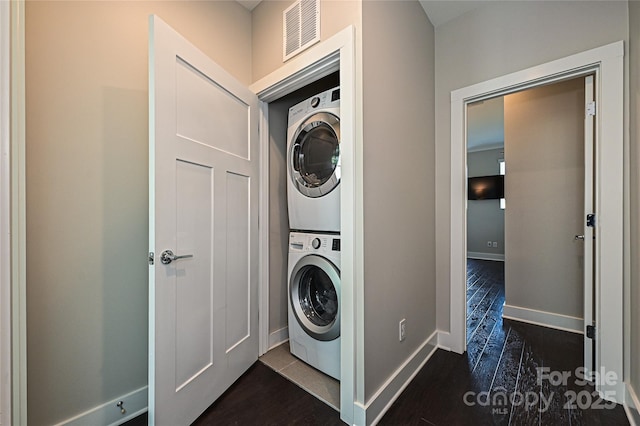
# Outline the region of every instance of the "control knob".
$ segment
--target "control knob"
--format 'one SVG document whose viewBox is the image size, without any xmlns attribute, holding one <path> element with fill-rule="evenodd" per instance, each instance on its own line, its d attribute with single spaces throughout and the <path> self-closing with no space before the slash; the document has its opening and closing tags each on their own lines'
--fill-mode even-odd
<svg viewBox="0 0 640 426">
<path fill-rule="evenodd" d="M 314 249 L 318 249 L 320 247 L 321 243 L 320 239 L 318 238 L 314 238 L 312 242 L 312 246 Z"/>
</svg>

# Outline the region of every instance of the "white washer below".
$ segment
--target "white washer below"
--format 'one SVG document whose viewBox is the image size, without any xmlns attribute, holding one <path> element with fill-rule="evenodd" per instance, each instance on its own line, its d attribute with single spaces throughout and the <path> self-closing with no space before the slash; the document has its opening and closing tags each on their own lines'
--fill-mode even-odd
<svg viewBox="0 0 640 426">
<path fill-rule="evenodd" d="M 291 353 L 298 358 L 315 368 L 340 381 L 340 235 L 291 232 L 289 241 L 288 292 L 289 296 L 288 311 L 288 327 Z"/>
</svg>

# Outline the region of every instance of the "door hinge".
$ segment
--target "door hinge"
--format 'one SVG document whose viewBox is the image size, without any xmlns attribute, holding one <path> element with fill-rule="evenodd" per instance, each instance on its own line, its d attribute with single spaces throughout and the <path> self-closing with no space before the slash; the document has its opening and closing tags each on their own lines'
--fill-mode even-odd
<svg viewBox="0 0 640 426">
<path fill-rule="evenodd" d="M 595 214 L 588 214 L 586 220 L 586 226 L 591 227 L 595 227 L 596 225 L 596 218 Z"/>
<path fill-rule="evenodd" d="M 590 101 L 592 102 L 588 102 L 586 106 L 586 115 L 591 116 L 595 116 L 596 114 L 596 102 L 594 101 Z"/>
<path fill-rule="evenodd" d="M 154 256 L 155 258 L 154 252 L 149 252 L 148 259 L 148 260 L 149 265 L 154 265 Z"/>
<path fill-rule="evenodd" d="M 592 325 L 587 325 L 586 330 L 586 336 L 591 339 L 595 339 L 596 331 L 596 327 Z"/>
</svg>

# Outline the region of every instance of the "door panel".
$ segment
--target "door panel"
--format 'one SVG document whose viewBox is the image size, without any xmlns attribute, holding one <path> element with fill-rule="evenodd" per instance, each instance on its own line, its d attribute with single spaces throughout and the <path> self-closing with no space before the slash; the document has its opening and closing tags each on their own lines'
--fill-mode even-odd
<svg viewBox="0 0 640 426">
<path fill-rule="evenodd" d="M 226 322 L 227 324 L 226 347 L 229 351 L 251 335 L 250 330 L 251 294 L 249 286 L 251 273 L 250 268 L 251 261 L 257 262 L 257 259 L 251 259 L 250 243 L 250 224 L 248 214 L 250 203 L 250 182 L 249 177 L 227 172 L 227 207 L 228 229 L 233 237 L 227 239 L 227 278 L 226 297 L 228 306 L 234 306 L 234 310 L 227 310 Z"/>
<path fill-rule="evenodd" d="M 184 137 L 210 146 L 246 159 L 249 157 L 249 146 L 248 105 L 215 82 L 180 58 L 176 58 L 176 103 L 177 133 Z"/>
<path fill-rule="evenodd" d="M 571 80 L 534 88 L 505 96 L 504 101 L 505 163 L 506 167 L 505 186 L 506 207 L 505 212 L 505 276 L 506 306 L 521 308 L 552 314 L 572 321 L 572 327 L 581 328 L 578 324 L 583 318 L 583 305 L 584 243 L 575 240 L 575 236 L 584 232 L 584 96 L 584 78 Z"/>
<path fill-rule="evenodd" d="M 190 424 L 207 408 L 258 358 L 257 272 L 258 202 L 258 113 L 256 96 L 159 19 L 152 16 L 150 23 L 150 250 L 156 254 L 156 263 L 150 267 L 149 417 L 151 424 Z M 165 264 L 160 261 L 161 253 L 171 249 L 176 256 L 191 255 Z"/>
<path fill-rule="evenodd" d="M 213 309 L 212 304 L 211 251 L 212 243 L 211 220 L 213 212 L 212 185 L 213 170 L 209 167 L 176 160 L 177 253 L 197 253 L 197 258 L 185 259 L 184 263 L 178 263 L 175 271 L 176 305 L 175 319 L 176 323 L 176 389 L 180 389 L 198 374 L 204 373 L 213 362 L 211 349 L 213 345 L 211 329 L 212 325 L 211 313 Z M 193 311 L 194 306 L 200 307 L 197 311 Z"/>
<path fill-rule="evenodd" d="M 587 104 L 594 100 L 594 76 L 587 76 L 536 88 L 505 96 L 505 159 L 508 172 L 505 178 L 506 203 L 505 218 L 506 250 L 505 276 L 507 305 L 555 314 L 568 319 L 567 327 L 584 331 L 584 366 L 588 375 L 594 365 L 593 340 L 586 337 L 586 326 L 594 324 L 594 231 L 586 223 L 586 216 L 595 211 L 594 196 L 594 117 L 585 112 Z"/>
</svg>

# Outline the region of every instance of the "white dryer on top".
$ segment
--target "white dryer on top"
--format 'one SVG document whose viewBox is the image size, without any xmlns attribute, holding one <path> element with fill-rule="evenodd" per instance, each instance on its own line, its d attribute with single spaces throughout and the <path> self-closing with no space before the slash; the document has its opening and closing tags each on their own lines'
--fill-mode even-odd
<svg viewBox="0 0 640 426">
<path fill-rule="evenodd" d="M 340 232 L 340 88 L 335 88 L 321 93 L 294 106 L 289 109 L 287 140 L 287 191 L 290 230 L 326 232 Z"/>
</svg>

